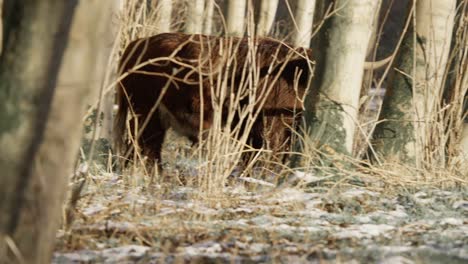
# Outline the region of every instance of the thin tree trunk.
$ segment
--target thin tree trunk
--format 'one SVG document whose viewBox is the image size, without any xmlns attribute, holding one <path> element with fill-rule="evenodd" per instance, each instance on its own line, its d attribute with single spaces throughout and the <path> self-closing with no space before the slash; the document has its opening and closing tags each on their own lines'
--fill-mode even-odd
<svg viewBox="0 0 468 264">
<path fill-rule="evenodd" d="M 258 24 L 257 25 L 257 35 L 260 36 L 268 36 L 268 35 L 271 30 L 275 17 L 278 5 L 278 0 L 263 0 L 261 3 L 261 7 Z"/>
<path fill-rule="evenodd" d="M 459 145 L 460 151 L 460 158 L 462 165 L 461 169 L 467 173 L 468 173 L 468 122 L 464 122 L 462 130 L 461 140 Z"/>
<path fill-rule="evenodd" d="M 207 35 L 211 35 L 212 34 L 213 26 L 213 16 L 215 4 L 215 0 L 206 0 L 206 9 L 205 7 L 206 14 L 204 18 L 203 33 Z"/>
<path fill-rule="evenodd" d="M 157 3 L 158 17 L 158 21 L 157 23 L 159 30 L 160 33 L 169 32 L 171 31 L 172 7 L 172 0 L 158 0 Z"/>
<path fill-rule="evenodd" d="M 367 47 L 372 31 L 374 16 L 377 12 L 380 1 L 372 0 L 361 1 L 355 0 L 339 0 L 335 2 L 336 13 L 324 26 L 320 35 L 316 49 L 323 51 L 317 61 L 315 76 L 320 76 L 312 86 L 319 87 L 318 99 L 312 100 L 318 94 L 312 90 L 306 101 L 305 119 L 312 139 L 318 143 L 318 148 L 330 154 L 335 153 L 348 154 L 352 153 L 352 147 L 358 111 L 359 98 Z"/>
<path fill-rule="evenodd" d="M 461 76 L 462 80 L 462 86 L 464 90 L 462 90 L 465 94 L 463 101 L 463 105 L 462 116 L 463 120 L 460 121 L 464 123 L 463 124 L 461 130 L 461 134 L 459 146 L 461 160 L 462 164 L 461 169 L 463 171 L 468 175 L 468 67 L 465 61 L 465 72 L 463 76 Z M 465 27 L 465 35 L 468 31 Z M 465 52 L 468 50 L 465 45 Z M 467 10 L 467 6 L 464 6 L 465 10 Z M 465 20 L 465 25 L 468 24 Z M 466 34 L 464 38 L 468 37 Z"/>
<path fill-rule="evenodd" d="M 77 1 L 48 0 L 34 1 L 15 1 L 5 9 L 6 19 L 5 50 L 0 61 L 0 96 L 5 103 L 0 112 L 0 119 L 7 121 L 0 126 L 0 165 L 2 172 L 0 179 L 0 259 L 9 263 L 50 263 L 56 232 L 58 227 L 67 184 L 78 149 L 80 140 L 81 122 L 87 90 L 90 86 L 95 57 L 98 51 L 89 42 L 98 43 L 104 30 L 96 31 L 110 23 L 110 16 L 106 21 L 103 11 L 109 11 L 108 5 L 114 0 L 81 1 L 74 18 L 70 38 L 68 33 Z M 73 47 L 86 46 L 80 56 L 73 54 Z M 62 55 L 69 38 L 70 44 L 62 61 Z M 64 67 L 59 71 L 60 63 Z"/>
<path fill-rule="evenodd" d="M 199 34 L 202 33 L 203 21 L 204 21 L 203 16 L 205 4 L 205 0 L 192 0 L 188 2 L 188 8 L 189 12 L 188 13 L 186 22 L 185 31 L 187 33 L 195 34 Z"/>
<path fill-rule="evenodd" d="M 437 115 L 436 111 L 442 95 L 442 85 L 447 64 L 447 58 L 449 53 L 455 12 L 456 0 L 439 1 L 434 0 L 416 1 L 415 12 L 415 24 L 410 25 L 397 56 L 397 70 L 393 72 L 383 104 L 380 119 L 384 121 L 378 124 L 374 133 L 374 150 L 388 162 L 401 162 L 411 165 L 421 166 L 425 156 L 425 152 L 430 140 L 428 136 L 431 132 L 430 120 Z"/>
<path fill-rule="evenodd" d="M 310 45 L 312 29 L 313 21 L 315 6 L 315 0 L 299 0 L 297 4 L 295 15 L 295 23 L 297 27 L 293 38 L 295 46 L 307 47 L 307 49 Z"/>
<path fill-rule="evenodd" d="M 244 34 L 245 26 L 246 0 L 229 0 L 228 6 L 227 27 L 227 35 L 232 36 L 242 37 Z"/>
</svg>

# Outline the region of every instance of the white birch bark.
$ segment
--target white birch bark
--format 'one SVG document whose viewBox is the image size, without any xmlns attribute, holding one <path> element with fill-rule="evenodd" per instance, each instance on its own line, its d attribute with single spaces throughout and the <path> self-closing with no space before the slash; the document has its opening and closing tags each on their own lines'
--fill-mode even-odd
<svg viewBox="0 0 468 264">
<path fill-rule="evenodd" d="M 229 0 L 228 6 L 227 29 L 227 35 L 231 36 L 235 36 L 242 37 L 244 33 L 245 28 L 246 14 L 245 16 L 246 8 L 246 0 Z"/>
<path fill-rule="evenodd" d="M 172 0 L 158 0 L 156 8 L 157 8 L 158 12 L 158 19 L 157 23 L 159 30 L 160 33 L 169 32 L 171 31 L 172 8 Z"/>
<path fill-rule="evenodd" d="M 371 36 L 374 18 L 380 1 L 372 0 L 337 0 L 335 5 L 337 12 L 332 19 L 330 26 L 326 29 L 329 36 L 326 47 L 322 47 L 325 53 L 324 63 L 316 67 L 324 67 L 321 71 L 323 76 L 319 85 L 320 97 L 317 102 L 316 113 L 319 122 L 308 120 L 308 124 L 312 126 L 312 132 L 315 137 L 320 137 L 320 146 L 329 146 L 339 153 L 348 154 L 352 153 L 352 148 L 358 112 L 359 99 L 368 42 Z"/>
<path fill-rule="evenodd" d="M 267 36 L 269 33 L 272 27 L 275 17 L 278 5 L 278 0 L 262 0 L 261 4 L 261 8 L 260 12 L 259 19 L 256 29 L 258 37 L 259 36 Z"/>
<path fill-rule="evenodd" d="M 297 4 L 297 8 L 295 14 L 295 23 L 297 27 L 293 39 L 295 46 L 307 47 L 308 48 L 310 44 L 312 29 L 313 19 L 315 7 L 315 0 L 299 0 Z"/>
<path fill-rule="evenodd" d="M 460 150 L 460 159 L 463 165 L 462 164 L 462 169 L 468 173 L 468 124 L 466 121 L 463 125 L 461 139 L 460 146 L 459 144 Z"/>
<path fill-rule="evenodd" d="M 456 0 L 439 1 L 435 0 L 416 1 L 415 12 L 415 25 L 411 24 L 397 56 L 397 69 L 394 73 L 388 88 L 390 92 L 384 99 L 380 120 L 387 120 L 378 124 L 374 133 L 374 150 L 388 162 L 401 162 L 419 167 L 423 165 L 424 158 L 435 148 L 430 141 L 434 122 L 439 110 L 438 106 L 442 96 L 442 86 L 447 65 L 447 61 L 453 29 Z M 444 160 L 443 155 L 438 157 L 443 164 Z M 445 146 L 441 146 L 442 152 Z"/>
<path fill-rule="evenodd" d="M 456 0 L 425 0 L 416 2 L 416 33 L 419 39 L 416 45 L 415 64 L 416 67 L 414 76 L 415 80 L 413 84 L 414 104 L 415 133 L 416 145 L 415 154 L 418 164 L 422 157 L 427 145 L 430 144 L 428 136 L 431 134 L 431 120 L 437 115 L 438 107 L 442 94 L 444 77 L 447 65 L 450 48 L 454 22 Z"/>
<path fill-rule="evenodd" d="M 203 20 L 204 6 L 205 1 L 203 0 L 192 0 L 188 2 L 188 10 L 185 31 L 187 33 L 195 34 L 199 34 L 202 33 Z"/>
<path fill-rule="evenodd" d="M 206 14 L 204 17 L 203 33 L 207 35 L 211 35 L 212 34 L 213 26 L 213 16 L 215 0 L 206 0 L 206 5 L 205 10 Z"/>
</svg>

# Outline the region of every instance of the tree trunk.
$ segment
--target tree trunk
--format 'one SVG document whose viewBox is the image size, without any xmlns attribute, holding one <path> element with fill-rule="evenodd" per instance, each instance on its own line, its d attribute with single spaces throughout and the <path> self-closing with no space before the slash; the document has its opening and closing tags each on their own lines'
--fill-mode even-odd
<svg viewBox="0 0 468 264">
<path fill-rule="evenodd" d="M 310 45 L 312 30 L 313 21 L 315 5 L 315 0 L 299 0 L 298 3 L 295 14 L 295 23 L 297 27 L 294 36 L 294 45 L 308 48 Z"/>
<path fill-rule="evenodd" d="M 227 27 L 227 35 L 229 36 L 233 36 L 242 37 L 244 34 L 245 26 L 245 22 L 246 0 L 229 0 L 228 6 Z"/>
<path fill-rule="evenodd" d="M 160 33 L 169 32 L 171 31 L 172 7 L 172 0 L 158 0 L 157 3 L 158 17 L 158 21 L 157 23 L 159 30 Z"/>
<path fill-rule="evenodd" d="M 47 0 L 41 1 L 11 1 L 7 0 L 5 4 L 5 28 L 4 49 L 0 61 L 0 97 L 2 101 L 0 115 L 2 122 L 0 129 L 0 166 L 2 173 L 0 180 L 0 259 L 10 262 L 45 263 L 50 256 L 57 220 L 47 222 L 49 215 L 57 217 L 61 207 L 54 208 L 41 204 L 47 194 L 39 192 L 35 188 L 42 189 L 41 184 L 49 183 L 48 179 L 41 179 L 34 174 L 35 161 L 41 144 L 45 137 L 44 131 L 63 53 L 66 46 L 70 25 L 73 15 L 76 1 Z M 21 255 L 14 258 L 12 254 L 14 248 L 18 249 Z M 64 188 L 57 190 L 63 192 Z"/>
<path fill-rule="evenodd" d="M 86 137 L 94 142 L 100 138 L 105 139 L 109 142 L 112 141 L 114 99 L 114 91 L 112 90 L 105 93 L 103 92 L 116 77 L 109 64 L 111 62 L 109 57 L 112 50 L 118 48 L 114 46 L 114 41 L 117 37 L 118 33 L 118 26 L 113 24 L 106 27 L 106 30 L 101 30 L 99 26 L 95 27 L 99 30 L 100 41 L 95 44 L 90 41 L 74 41 L 69 45 L 65 54 L 65 64 L 62 68 L 58 86 L 68 86 L 83 82 L 82 78 L 89 78 L 90 92 L 86 101 L 87 106 L 92 106 L 91 110 L 96 110 L 97 113 L 94 128 Z M 87 26 L 88 21 L 80 16 L 97 4 L 93 0 L 82 4 L 77 12 L 80 17 L 76 18 L 74 24 L 75 25 L 71 33 L 71 37 L 82 35 L 89 35 L 96 34 Z M 83 71 L 88 71 L 82 68 L 81 61 L 88 59 L 88 54 L 92 53 L 91 48 L 100 51 L 95 54 L 93 71 L 84 75 Z M 105 7 L 111 9 L 105 14 L 119 13 L 118 1 L 113 1 L 111 5 Z M 72 73 L 81 71 L 82 73 L 76 76 Z M 108 153 L 98 153 L 102 155 Z M 87 155 L 93 153 L 84 153 Z M 148 9 L 152 9 L 151 5 Z M 105 2 L 110 0 L 103 0 Z"/>
<path fill-rule="evenodd" d="M 203 33 L 207 35 L 211 35 L 213 30 L 213 16 L 215 5 L 215 0 L 207 0 L 206 3 L 205 12 L 206 10 L 206 15 L 204 16 Z"/>
<path fill-rule="evenodd" d="M 465 172 L 466 175 L 468 175 L 468 67 L 466 62 L 464 63 L 465 71 L 463 78 L 464 82 L 462 84 L 463 91 L 465 94 L 463 101 L 462 119 L 463 124 L 461 130 L 461 137 L 459 145 L 461 161 L 463 165 L 461 166 L 461 170 Z M 465 39 L 468 38 L 468 34 L 465 28 Z M 468 4 L 465 4 L 464 10 L 468 10 Z M 465 45 L 465 56 L 468 49 L 467 49 Z M 466 27 L 468 23 L 466 20 L 464 22 Z"/>
<path fill-rule="evenodd" d="M 263 0 L 261 3 L 261 8 L 259 16 L 259 20 L 257 24 L 257 35 L 260 36 L 268 36 L 268 35 L 271 30 L 275 17 L 278 5 L 278 0 Z"/>
<path fill-rule="evenodd" d="M 202 33 L 203 21 L 203 16 L 205 4 L 205 0 L 192 0 L 188 2 L 188 9 L 185 30 L 186 33 L 195 34 L 200 34 Z"/>
<path fill-rule="evenodd" d="M 454 19 L 456 0 L 450 0 L 442 1 L 429 0 L 425 1 L 416 1 L 415 12 L 415 24 L 410 24 L 396 59 L 397 70 L 393 71 L 384 100 L 380 117 L 384 121 L 377 125 L 374 135 L 374 149 L 379 157 L 383 157 L 387 162 L 399 162 L 420 167 L 423 163 L 427 147 L 431 149 L 429 136 L 431 132 L 430 120 L 437 115 L 438 107 L 442 94 L 442 85 L 447 64 L 447 60 L 449 52 Z"/>
<path fill-rule="evenodd" d="M 337 0 L 334 6 L 337 13 L 323 26 L 314 48 L 322 51 L 316 60 L 315 77 L 313 87 L 318 87 L 318 94 L 313 89 L 306 99 L 305 121 L 312 140 L 318 143 L 318 148 L 329 154 L 338 153 L 347 155 L 351 153 L 357 117 L 360 91 L 368 42 L 372 32 L 372 26 L 380 1 L 371 0 L 361 1 Z M 324 10 L 323 2 L 319 9 Z"/>
<path fill-rule="evenodd" d="M 461 169 L 466 173 L 468 173 L 468 122 L 465 121 L 463 125 L 461 139 L 460 146 L 459 144 L 460 152 L 460 159 L 462 164 Z"/>
<path fill-rule="evenodd" d="M 3 47 L 3 0 L 0 0 L 0 55 L 1 55 Z"/>
<path fill-rule="evenodd" d="M 468 2 L 464 0 L 457 0 L 457 13 L 455 17 L 453 32 L 449 58 L 449 64 L 447 72 L 443 101 L 441 105 L 447 109 L 444 113 L 444 133 L 444 137 L 448 139 L 446 148 L 443 154 L 447 153 L 446 165 L 449 167 L 453 165 L 458 168 L 463 175 L 468 175 L 468 65 L 467 61 L 468 57 L 468 22 L 467 18 L 468 10 Z"/>
<path fill-rule="evenodd" d="M 0 129 L 0 167 L 3 175 L 0 179 L 0 259 L 9 263 L 50 263 L 55 237 L 61 214 L 61 208 L 67 188 L 68 179 L 72 172 L 72 166 L 78 150 L 84 102 L 94 64 L 93 57 L 98 53 L 94 46 L 90 46 L 79 56 L 74 56 L 71 47 L 91 42 L 98 43 L 100 39 L 97 29 L 111 23 L 103 23 L 103 12 L 111 9 L 105 7 L 114 0 L 81 1 L 74 19 L 70 36 L 70 46 L 62 60 L 68 37 L 68 33 L 77 1 L 48 0 L 34 1 L 15 1 L 6 1 L 5 38 L 5 49 L 0 61 L 0 96 L 3 102 L 0 113 L 1 124 Z M 68 70 L 58 70 L 61 64 Z M 83 21 L 88 21 L 83 29 Z M 56 84 L 59 77 L 61 85 Z"/>
</svg>

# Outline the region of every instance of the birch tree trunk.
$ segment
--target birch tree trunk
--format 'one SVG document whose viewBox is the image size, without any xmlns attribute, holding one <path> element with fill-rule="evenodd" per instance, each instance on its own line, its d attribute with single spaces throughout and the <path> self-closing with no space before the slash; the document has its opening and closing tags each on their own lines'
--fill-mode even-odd
<svg viewBox="0 0 468 264">
<path fill-rule="evenodd" d="M 169 32 L 171 31 L 172 8 L 172 0 L 159 0 L 157 1 L 158 19 L 157 23 L 159 30 L 160 33 Z"/>
<path fill-rule="evenodd" d="M 196 34 L 200 34 L 202 33 L 203 21 L 204 21 L 203 16 L 205 4 L 205 0 L 192 0 L 188 2 L 188 9 L 189 11 L 187 17 L 185 31 L 187 33 Z"/>
<path fill-rule="evenodd" d="M 246 7 L 246 0 L 229 0 L 228 5 L 227 28 L 227 36 L 234 36 L 241 37 L 244 35 L 245 27 L 245 23 L 246 17 L 245 19 Z"/>
<path fill-rule="evenodd" d="M 468 173 L 468 121 L 465 121 L 463 125 L 461 139 L 459 146 L 460 150 L 460 159 L 462 163 L 462 165 L 461 169 L 466 172 Z"/>
<path fill-rule="evenodd" d="M 374 148 L 377 154 L 389 162 L 399 162 L 420 167 L 424 159 L 426 149 L 429 145 L 429 136 L 431 132 L 430 119 L 436 117 L 442 93 L 442 87 L 450 46 L 454 20 L 456 0 L 439 1 L 435 0 L 427 0 L 423 1 L 416 1 L 415 8 L 415 24 L 410 24 L 397 57 L 396 69 L 392 74 L 383 104 L 380 119 L 384 121 L 378 124 L 374 133 Z"/>
<path fill-rule="evenodd" d="M 297 7 L 295 14 L 295 23 L 297 27 L 293 38 L 295 46 L 305 47 L 309 48 L 311 39 L 313 21 L 315 6 L 315 0 L 298 0 Z"/>
<path fill-rule="evenodd" d="M 367 47 L 372 31 L 374 17 L 377 13 L 380 1 L 370 0 L 336 0 L 334 6 L 337 13 L 324 25 L 314 48 L 322 51 L 316 62 L 314 87 L 318 87 L 318 96 L 316 91 L 311 91 L 306 99 L 305 121 L 312 140 L 318 143 L 318 148 L 329 154 L 336 153 L 349 155 L 352 151 L 353 140 L 358 111 L 359 98 Z M 322 5 L 319 10 L 324 10 Z"/>
<path fill-rule="evenodd" d="M 257 24 L 256 30 L 258 36 L 268 36 L 268 35 L 271 30 L 275 17 L 278 5 L 278 0 L 263 0 L 261 3 L 261 8 L 259 16 L 259 20 Z"/>
<path fill-rule="evenodd" d="M 207 35 L 211 35 L 213 30 L 213 17 L 215 5 L 215 0 L 206 0 L 206 5 L 205 9 L 206 15 L 204 16 L 203 33 Z"/>
<path fill-rule="evenodd" d="M 5 51 L 0 59 L 0 95 L 6 104 L 0 114 L 1 120 L 8 120 L 0 129 L 0 165 L 3 175 L 0 180 L 0 259 L 9 263 L 50 263 L 56 233 L 61 215 L 61 209 L 73 163 L 78 152 L 85 100 L 95 68 L 94 59 L 98 52 L 95 46 L 88 43 L 99 43 L 106 26 L 110 24 L 110 15 L 103 15 L 110 10 L 113 0 L 96 0 L 80 1 L 72 25 L 70 25 L 77 1 L 48 0 L 34 1 L 23 1 L 15 0 L 5 11 L 8 17 L 5 21 L 7 30 Z M 62 56 L 68 39 L 70 40 L 63 59 Z M 76 55 L 74 49 L 79 47 L 80 56 Z M 16 248 L 20 254 L 13 253 Z M 69 36 L 67 29 L 72 28 Z"/>
</svg>

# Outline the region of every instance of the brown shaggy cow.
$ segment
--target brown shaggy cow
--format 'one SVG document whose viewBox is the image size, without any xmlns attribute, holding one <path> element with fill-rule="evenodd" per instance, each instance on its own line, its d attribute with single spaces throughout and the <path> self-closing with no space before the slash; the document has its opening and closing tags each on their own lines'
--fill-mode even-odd
<svg viewBox="0 0 468 264">
<path fill-rule="evenodd" d="M 271 84 L 269 93 L 264 93 L 265 99 L 263 103 L 256 103 L 255 108 L 262 108 L 250 131 L 248 143 L 255 148 L 265 147 L 277 152 L 287 150 L 289 145 L 290 129 L 297 117 L 295 110 L 302 111 L 302 102 L 297 98 L 302 98 L 307 89 L 311 70 L 310 50 L 301 48 L 292 48 L 279 41 L 266 38 L 249 39 L 245 38 L 221 37 L 175 33 L 165 33 L 131 42 L 124 52 L 120 62 L 120 71 L 122 78 L 117 93 L 119 107 L 115 125 L 117 145 L 126 156 L 133 150 L 131 139 L 137 136 L 139 149 L 152 161 L 161 161 L 161 149 L 166 131 L 170 126 L 177 132 L 196 142 L 198 138 L 201 124 L 201 131 L 211 128 L 213 114 L 212 99 L 216 100 L 219 95 L 212 95 L 212 88 L 223 75 L 226 81 L 232 97 L 240 85 L 244 85 L 247 74 L 245 68 L 257 69 L 257 86 L 261 88 L 263 83 Z M 248 99 L 243 99 L 240 104 L 248 104 Z M 259 99 L 263 92 L 257 92 Z M 125 127 L 129 120 L 130 128 Z M 203 120 L 199 119 L 203 111 Z"/>
</svg>

